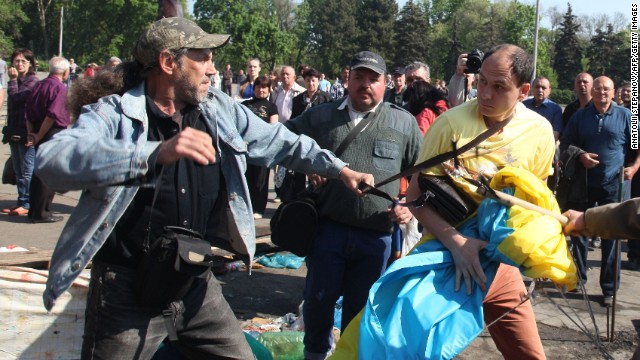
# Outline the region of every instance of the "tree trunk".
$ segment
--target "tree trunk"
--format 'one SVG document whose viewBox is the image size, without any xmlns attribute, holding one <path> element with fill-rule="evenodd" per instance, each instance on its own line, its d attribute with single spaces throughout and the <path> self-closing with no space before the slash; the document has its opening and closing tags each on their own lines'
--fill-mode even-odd
<svg viewBox="0 0 640 360">
<path fill-rule="evenodd" d="M 48 52 L 49 48 L 48 41 L 48 36 L 46 28 L 46 12 L 52 1 L 53 0 L 46 0 L 44 3 L 43 0 L 37 0 L 37 7 L 43 39 L 43 43 L 44 49 L 43 53 L 46 59 L 50 58 Z"/>
</svg>

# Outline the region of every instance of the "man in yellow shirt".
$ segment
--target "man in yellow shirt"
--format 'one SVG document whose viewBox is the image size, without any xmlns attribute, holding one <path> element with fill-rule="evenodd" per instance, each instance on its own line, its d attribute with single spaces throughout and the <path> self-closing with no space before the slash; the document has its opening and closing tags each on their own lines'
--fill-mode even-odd
<svg viewBox="0 0 640 360">
<path fill-rule="evenodd" d="M 528 170 L 541 179 L 545 179 L 552 174 L 552 161 L 555 147 L 552 129 L 547 120 L 524 106 L 521 102 L 529 92 L 533 69 L 532 59 L 524 50 L 514 45 L 505 44 L 495 47 L 486 53 L 479 75 L 477 99 L 469 101 L 442 114 L 426 134 L 418 163 L 439 154 L 452 150 L 454 140 L 459 148 L 487 129 L 503 121 L 510 121 L 504 128 L 480 144 L 475 151 L 470 151 L 459 156 L 459 164 L 467 170 L 490 177 L 505 166 L 514 166 Z M 530 302 L 526 302 L 509 313 L 519 303 L 526 290 L 520 274 L 517 268 L 501 264 L 484 300 L 484 315 L 486 323 L 490 323 L 507 313 L 504 317 L 488 328 L 499 350 L 506 359 L 545 359 L 544 353 Z M 450 250 L 456 265 L 456 290 L 460 289 L 460 283 L 463 278 L 469 295 L 472 290 L 472 281 L 476 281 L 482 290 L 486 290 L 486 278 L 479 261 L 479 252 L 486 244 L 485 239 L 466 238 L 429 206 L 411 209 L 414 215 L 423 224 L 425 231 L 432 234 Z M 474 192 L 475 188 L 460 177 L 452 176 L 454 182 L 477 201 L 481 201 L 481 197 Z M 407 199 L 417 199 L 421 193 L 418 183 L 418 176 L 414 176 L 408 190 Z M 441 175 L 448 174 L 445 166 L 439 165 L 425 171 L 426 174 Z"/>
</svg>

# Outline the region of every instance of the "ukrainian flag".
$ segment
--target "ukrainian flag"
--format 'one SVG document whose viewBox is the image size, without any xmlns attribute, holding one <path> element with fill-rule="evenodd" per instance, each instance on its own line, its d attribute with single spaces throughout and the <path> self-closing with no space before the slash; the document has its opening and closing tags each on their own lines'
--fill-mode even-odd
<svg viewBox="0 0 640 360">
<path fill-rule="evenodd" d="M 484 329 L 482 302 L 486 294 L 474 283 L 473 294 L 468 296 L 464 290 L 455 292 L 455 267 L 451 254 L 438 240 L 425 237 L 407 256 L 396 261 L 371 288 L 365 308 L 347 327 L 331 359 L 451 359 L 465 349 Z M 500 262 L 518 267 L 524 275 L 534 278 L 546 278 L 561 286 L 571 289 L 575 288 L 577 280 L 575 267 L 559 222 L 551 217 L 516 206 L 509 208 L 491 199 L 485 199 L 479 206 L 477 214 L 458 227 L 458 231 L 465 235 L 489 241 L 479 256 L 487 279 L 487 290 L 494 278 Z M 528 171 L 511 167 L 500 170 L 493 178 L 490 186 L 557 213 L 560 213 L 557 203 L 545 184 Z"/>
</svg>

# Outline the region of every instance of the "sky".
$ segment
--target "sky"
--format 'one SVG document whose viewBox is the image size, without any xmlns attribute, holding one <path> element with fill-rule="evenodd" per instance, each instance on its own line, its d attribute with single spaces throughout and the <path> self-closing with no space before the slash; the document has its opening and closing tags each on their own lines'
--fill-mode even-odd
<svg viewBox="0 0 640 360">
<path fill-rule="evenodd" d="M 578 16 L 580 15 L 607 14 L 611 17 L 617 12 L 623 13 L 629 23 L 631 16 L 630 11 L 632 3 L 640 4 L 640 0 L 540 0 L 540 13 L 544 16 L 544 11 L 556 5 L 559 11 L 564 14 L 567 9 L 567 3 L 571 4 L 573 13 Z M 523 3 L 535 6 L 536 0 L 518 0 Z M 192 12 L 193 4 L 196 0 L 187 0 L 189 12 Z M 543 17 L 542 26 L 550 27 L 548 20 Z M 400 7 L 404 5 L 407 0 L 397 0 Z"/>
</svg>

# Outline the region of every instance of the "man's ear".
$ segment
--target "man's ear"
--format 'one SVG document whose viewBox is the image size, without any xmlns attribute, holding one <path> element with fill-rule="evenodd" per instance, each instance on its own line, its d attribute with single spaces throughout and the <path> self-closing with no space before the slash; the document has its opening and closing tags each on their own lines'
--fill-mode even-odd
<svg viewBox="0 0 640 360">
<path fill-rule="evenodd" d="M 519 95 L 519 100 L 521 101 L 525 99 L 528 95 L 531 88 L 531 84 L 529 83 L 523 83 L 523 84 L 521 87 L 521 91 Z"/>
<path fill-rule="evenodd" d="M 174 56 L 166 49 L 160 52 L 158 56 L 159 68 L 162 72 L 170 75 L 174 72 L 174 67 L 176 64 L 174 60 Z"/>
</svg>

